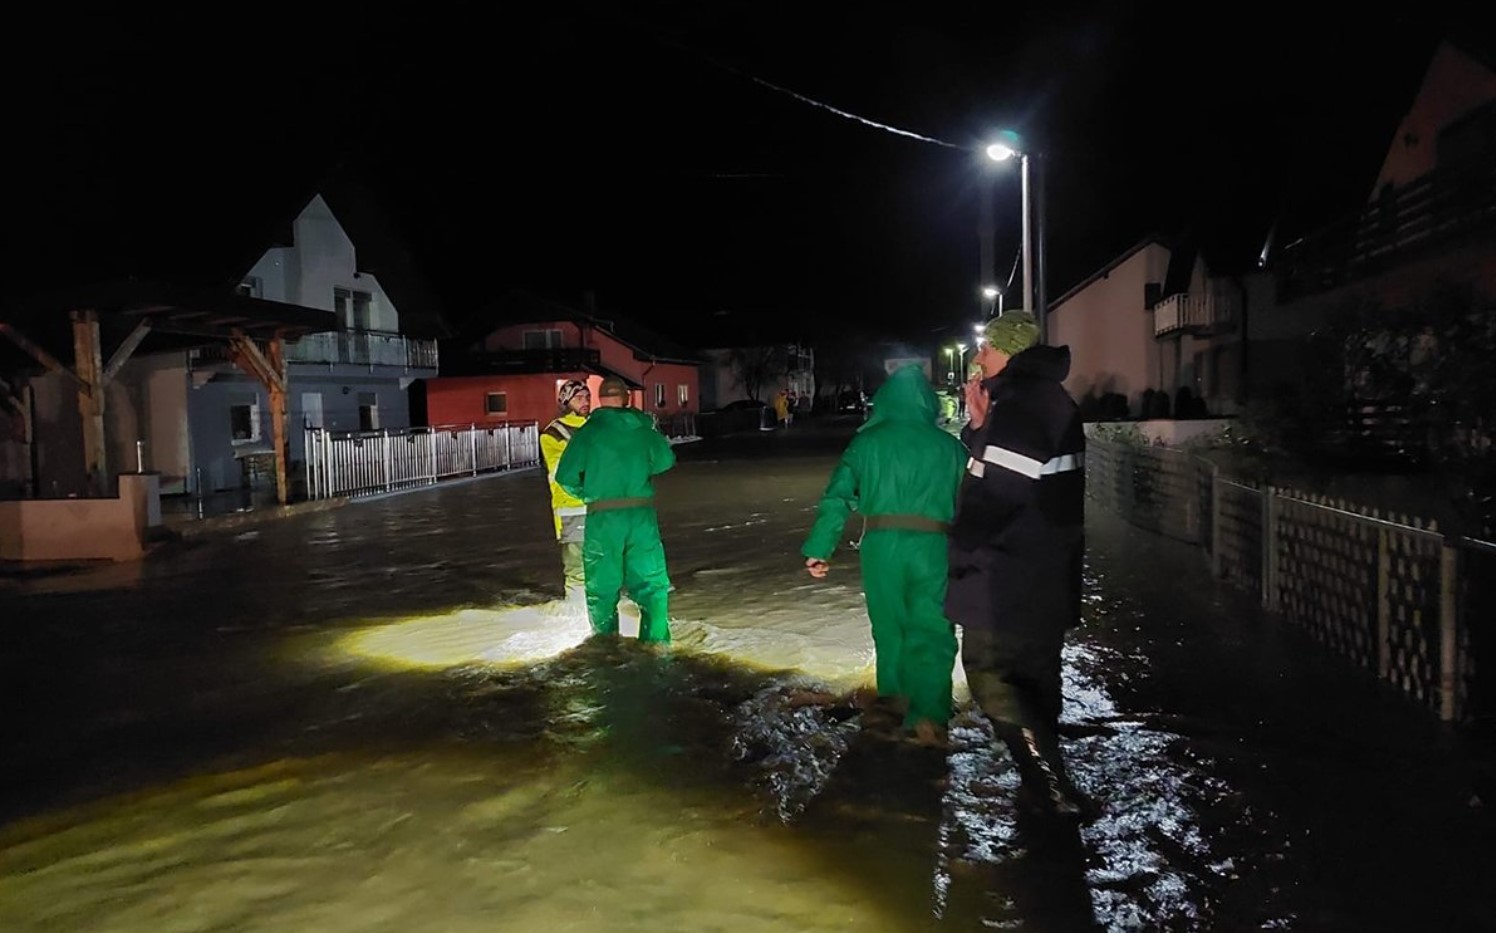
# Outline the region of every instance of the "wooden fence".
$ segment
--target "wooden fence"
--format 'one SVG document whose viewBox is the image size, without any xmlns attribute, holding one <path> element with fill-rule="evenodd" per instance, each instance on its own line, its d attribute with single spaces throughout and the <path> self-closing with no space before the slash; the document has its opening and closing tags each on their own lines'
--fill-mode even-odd
<svg viewBox="0 0 1496 933">
<path fill-rule="evenodd" d="M 1091 501 L 1139 526 L 1201 546 L 1215 576 L 1259 595 L 1264 607 L 1300 626 L 1320 643 L 1380 676 L 1446 721 L 1469 717 L 1476 680 L 1473 628 L 1488 622 L 1475 602 L 1482 597 L 1471 583 L 1496 570 L 1496 544 L 1442 535 L 1434 522 L 1407 515 L 1384 514 L 1352 503 L 1223 477 L 1213 463 L 1183 450 L 1140 446 L 1091 438 L 1087 446 L 1087 493 Z"/>
</svg>

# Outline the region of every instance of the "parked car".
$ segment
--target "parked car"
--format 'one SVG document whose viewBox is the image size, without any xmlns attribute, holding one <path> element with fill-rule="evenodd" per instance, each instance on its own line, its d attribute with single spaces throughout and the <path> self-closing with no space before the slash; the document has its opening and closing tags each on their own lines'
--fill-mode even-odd
<svg viewBox="0 0 1496 933">
<path fill-rule="evenodd" d="M 761 409 L 767 407 L 767 403 L 763 401 L 754 399 L 741 399 L 729 403 L 716 410 L 726 412 L 754 409 Z"/>
<path fill-rule="evenodd" d="M 842 414 L 864 414 L 868 406 L 868 402 L 865 395 L 860 392 L 843 392 L 838 398 L 836 411 Z"/>
</svg>

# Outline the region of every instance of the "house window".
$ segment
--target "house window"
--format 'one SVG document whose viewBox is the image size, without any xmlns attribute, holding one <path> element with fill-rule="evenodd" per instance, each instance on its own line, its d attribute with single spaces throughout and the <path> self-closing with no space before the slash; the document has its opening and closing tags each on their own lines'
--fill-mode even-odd
<svg viewBox="0 0 1496 933">
<path fill-rule="evenodd" d="M 485 399 L 485 410 L 487 415 L 491 416 L 507 414 L 507 394 L 504 392 L 487 392 Z"/>
<path fill-rule="evenodd" d="M 237 288 L 238 294 L 245 297 L 256 298 L 263 298 L 263 285 L 262 280 L 258 277 L 252 276 L 244 279 Z"/>
<path fill-rule="evenodd" d="M 246 399 L 230 407 L 230 421 L 231 439 L 233 443 L 240 444 L 258 442 L 261 437 L 259 401 L 257 397 Z"/>
<path fill-rule="evenodd" d="M 530 350 L 559 348 L 562 346 L 560 329 L 547 329 L 543 330 L 528 330 L 523 332 L 523 349 Z"/>
<path fill-rule="evenodd" d="M 302 393 L 301 398 L 304 428 L 324 428 L 323 398 L 321 393 Z"/>
<path fill-rule="evenodd" d="M 360 431 L 375 431 L 380 429 L 378 398 L 377 394 L 361 392 L 359 396 L 359 415 Z"/>
<path fill-rule="evenodd" d="M 689 388 L 687 384 L 678 384 L 678 403 L 680 407 L 687 407 L 689 400 Z"/>
<path fill-rule="evenodd" d="M 658 408 L 664 408 L 666 405 L 666 385 L 658 382 L 655 386 L 655 403 Z"/>
<path fill-rule="evenodd" d="M 334 312 L 339 322 L 345 329 L 357 331 L 368 331 L 372 329 L 372 295 L 366 292 L 337 287 L 334 291 Z"/>
</svg>

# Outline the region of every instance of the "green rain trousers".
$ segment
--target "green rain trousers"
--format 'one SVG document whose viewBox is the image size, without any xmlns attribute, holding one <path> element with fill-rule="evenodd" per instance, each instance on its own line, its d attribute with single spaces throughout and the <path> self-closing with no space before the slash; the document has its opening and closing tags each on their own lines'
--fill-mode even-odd
<svg viewBox="0 0 1496 933">
<path fill-rule="evenodd" d="M 595 634 L 617 634 L 619 593 L 625 586 L 641 610 L 640 641 L 667 642 L 669 638 L 668 595 L 670 586 L 654 503 L 653 477 L 671 468 L 676 461 L 672 447 L 656 429 L 650 416 L 631 409 L 606 407 L 593 412 L 585 425 L 576 431 L 555 469 L 558 486 L 588 504 L 582 553 L 589 618 Z"/>
<path fill-rule="evenodd" d="M 876 656 L 876 683 L 878 695 L 907 697 L 909 705 L 905 726 L 925 718 L 943 726 L 950 718 L 952 698 L 952 673 L 957 647 L 953 627 L 942 613 L 946 587 L 947 543 L 943 534 L 893 529 L 870 529 L 863 538 L 861 548 L 862 578 Z"/>
<path fill-rule="evenodd" d="M 923 371 L 907 366 L 894 373 L 874 397 L 874 415 L 861 428 L 833 472 L 817 511 L 817 518 L 801 552 L 808 558 L 829 560 L 854 509 L 865 517 L 868 526 L 860 548 L 864 590 L 876 654 L 877 689 L 880 696 L 907 698 L 906 727 L 927 719 L 943 727 L 951 714 L 952 674 L 957 647 L 954 629 L 942 610 L 947 586 L 948 548 L 945 527 L 953 517 L 957 490 L 968 456 L 960 441 L 937 426 L 940 405 Z"/>
<path fill-rule="evenodd" d="M 619 592 L 624 587 L 642 612 L 638 639 L 645 642 L 669 642 L 668 598 L 670 587 L 664 549 L 654 508 L 649 506 L 588 513 L 583 553 L 588 612 L 593 631 L 598 634 L 617 634 L 619 625 L 618 616 Z"/>
</svg>

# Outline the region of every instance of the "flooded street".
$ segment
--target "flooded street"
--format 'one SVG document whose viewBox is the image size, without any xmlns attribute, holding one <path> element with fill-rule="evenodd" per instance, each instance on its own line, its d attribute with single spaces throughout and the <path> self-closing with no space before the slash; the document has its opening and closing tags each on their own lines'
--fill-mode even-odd
<svg viewBox="0 0 1496 933">
<path fill-rule="evenodd" d="M 1496 859 L 1488 809 L 1471 808 L 1460 750 L 1429 718 L 1210 581 L 1199 553 L 1093 513 L 1090 523 L 1085 624 L 1066 646 L 1066 751 L 1076 783 L 1103 805 L 1101 818 L 1076 830 L 1036 821 L 1013 803 L 1019 777 L 956 680 L 960 710 L 945 754 L 865 736 L 855 707 L 792 705 L 799 689 L 847 690 L 872 681 L 872 647 L 853 550 L 843 549 L 828 581 L 811 581 L 797 554 L 845 431 L 811 431 L 682 447 L 680 465 L 659 482 L 660 519 L 674 585 L 672 648 L 586 639 L 586 622 L 563 607 L 543 475 L 533 471 L 446 486 L 174 542 L 141 564 L 80 573 L 0 577 L 0 678 L 10 714 L 0 721 L 0 930 L 628 931 L 1205 930 L 1492 929 Z"/>
</svg>

